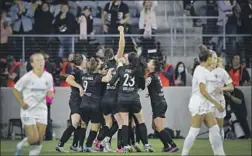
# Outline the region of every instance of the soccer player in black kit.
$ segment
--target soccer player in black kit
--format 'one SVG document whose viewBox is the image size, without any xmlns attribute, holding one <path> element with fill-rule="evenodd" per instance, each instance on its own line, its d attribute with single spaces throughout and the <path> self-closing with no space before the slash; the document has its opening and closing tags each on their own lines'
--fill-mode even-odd
<svg viewBox="0 0 252 156">
<path fill-rule="evenodd" d="M 128 141 L 129 135 L 129 113 L 132 112 L 137 119 L 138 120 L 139 128 L 141 132 L 141 141 L 142 141 L 144 145 L 145 151 L 152 152 L 154 151 L 151 146 L 151 145 L 148 144 L 147 131 L 146 125 L 145 125 L 143 117 L 141 104 L 140 99 L 138 92 L 139 88 L 144 89 L 145 87 L 145 81 L 143 69 L 141 68 L 137 54 L 133 52 L 131 52 L 128 56 L 128 60 L 129 64 L 124 66 L 119 67 L 115 76 L 114 75 L 112 79 L 110 82 L 111 85 L 114 85 L 119 79 L 118 86 L 118 92 L 117 101 L 119 105 L 119 110 L 121 114 L 122 119 L 122 123 L 123 123 L 121 132 L 122 137 L 122 141 L 124 152 L 128 152 L 129 150 L 129 145 Z"/>
<path fill-rule="evenodd" d="M 146 87 L 148 87 L 149 97 L 150 97 L 153 115 L 153 121 L 152 125 L 153 129 L 158 135 L 158 136 L 164 145 L 163 152 L 175 152 L 179 150 L 177 146 L 173 141 L 171 137 L 168 132 L 164 130 L 165 115 L 167 108 L 167 104 L 164 96 L 162 87 L 162 83 L 157 73 L 160 69 L 159 61 L 152 59 L 148 61 L 147 66 L 149 74 L 146 80 Z M 171 147 L 168 146 L 170 145 Z"/>
<path fill-rule="evenodd" d="M 71 85 L 71 93 L 69 102 L 69 106 L 71 111 L 71 123 L 64 132 L 61 138 L 59 143 L 56 148 L 57 151 L 62 152 L 64 151 L 64 145 L 69 139 L 74 131 L 76 131 L 77 128 L 79 124 L 81 118 L 80 113 L 79 107 L 80 107 L 82 97 L 84 93 L 83 87 L 82 84 L 82 80 L 81 78 L 83 74 L 83 69 L 86 68 L 86 59 L 83 55 L 79 54 L 74 54 L 73 62 L 75 65 L 75 66 L 72 73 L 67 77 L 66 82 Z M 85 131 L 85 129 L 81 129 L 80 131 Z"/>
<path fill-rule="evenodd" d="M 112 150 L 109 142 L 112 137 L 119 127 L 119 132 L 121 128 L 121 121 L 117 103 L 117 84 L 111 85 L 109 84 L 111 83 L 107 83 L 106 90 L 104 95 L 102 99 L 102 111 L 105 122 L 105 124 L 102 128 L 101 130 L 103 131 L 102 134 L 97 137 L 97 139 L 99 142 L 103 141 L 102 144 L 105 148 L 103 150 L 107 152 L 111 152 Z M 105 49 L 104 55 L 105 57 L 105 69 L 113 68 L 116 69 L 118 64 L 118 62 L 123 56 L 125 45 L 124 31 L 124 27 L 119 25 L 118 30 L 120 33 L 119 44 L 117 53 L 115 56 L 113 50 L 109 48 Z M 114 116 L 115 120 L 114 123 L 112 116 Z M 118 146 L 121 146 L 120 145 L 120 141 L 118 141 Z M 121 147 L 118 147 L 117 151 L 119 152 L 120 148 Z M 117 134 L 120 135 L 120 132 Z M 113 73 L 115 74 L 115 70 Z"/>
<path fill-rule="evenodd" d="M 81 118 L 87 126 L 90 120 L 91 122 L 91 127 L 88 138 L 87 139 L 85 150 L 87 152 L 96 152 L 92 147 L 93 142 L 97 135 L 97 133 L 100 127 L 100 123 L 102 118 L 101 107 L 101 97 L 102 83 L 106 83 L 110 81 L 112 77 L 111 73 L 115 69 L 111 68 L 110 68 L 105 76 L 103 76 L 99 73 L 101 66 L 102 62 L 101 61 L 97 61 L 95 58 L 91 58 L 87 63 L 87 72 L 83 74 L 82 78 L 82 82 L 84 90 L 84 96 L 82 97 L 82 101 L 80 106 Z M 80 148 L 84 149 L 83 148 L 83 144 L 85 137 L 85 132 L 81 137 L 82 142 L 80 142 Z"/>
</svg>

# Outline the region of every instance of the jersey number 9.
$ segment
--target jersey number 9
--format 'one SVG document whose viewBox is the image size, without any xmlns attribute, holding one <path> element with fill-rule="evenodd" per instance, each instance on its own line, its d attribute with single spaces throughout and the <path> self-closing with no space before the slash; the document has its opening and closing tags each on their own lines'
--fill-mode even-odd
<svg viewBox="0 0 252 156">
<path fill-rule="evenodd" d="M 88 81 L 85 81 L 83 82 L 84 92 L 86 92 L 88 84 Z"/>
<path fill-rule="evenodd" d="M 133 87 L 135 84 L 135 77 L 131 77 L 129 74 L 125 74 L 124 76 L 125 80 L 124 81 L 123 86 L 128 87 Z"/>
</svg>

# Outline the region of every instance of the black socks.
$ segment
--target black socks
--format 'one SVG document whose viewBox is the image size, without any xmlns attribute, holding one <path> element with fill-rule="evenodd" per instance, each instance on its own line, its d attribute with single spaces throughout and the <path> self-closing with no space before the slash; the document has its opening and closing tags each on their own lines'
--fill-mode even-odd
<svg viewBox="0 0 252 156">
<path fill-rule="evenodd" d="M 170 147 L 176 147 L 177 146 L 173 141 L 171 137 L 167 131 L 163 130 L 160 132 L 159 133 L 161 139 L 162 137 L 161 141 L 163 139 L 165 142 L 170 143 L 168 144 L 172 146 Z"/>
<path fill-rule="evenodd" d="M 82 147 L 83 147 L 84 142 L 86 135 L 86 128 L 80 128 L 79 131 L 79 135 L 78 133 L 79 137 L 79 146 Z"/>
<path fill-rule="evenodd" d="M 66 130 L 64 132 L 61 138 L 58 146 L 61 147 L 63 147 L 66 142 L 68 141 L 72 134 L 72 132 L 74 132 L 76 130 L 75 127 L 74 128 L 71 124 L 70 126 L 68 126 Z"/>
<path fill-rule="evenodd" d="M 76 130 L 75 129 L 74 134 L 72 146 L 77 147 L 78 146 L 79 138 L 79 134 L 80 126 L 78 126 Z"/>
<path fill-rule="evenodd" d="M 87 139 L 86 146 L 87 147 L 92 147 L 93 142 L 95 139 L 97 135 L 97 133 L 98 132 L 94 131 L 91 130 Z"/>
<path fill-rule="evenodd" d="M 118 129 L 117 138 L 117 148 L 120 149 L 122 148 L 122 129 Z"/>
<path fill-rule="evenodd" d="M 148 144 L 147 132 L 147 128 L 145 124 L 146 123 L 142 123 L 138 125 L 139 127 L 140 136 L 141 140 L 144 145 Z"/>
<path fill-rule="evenodd" d="M 123 125 L 122 128 L 121 132 L 122 138 L 122 142 L 123 146 L 128 146 L 128 141 L 129 137 L 127 136 L 129 136 L 129 132 L 127 131 L 129 131 L 129 127 L 127 125 Z"/>
</svg>

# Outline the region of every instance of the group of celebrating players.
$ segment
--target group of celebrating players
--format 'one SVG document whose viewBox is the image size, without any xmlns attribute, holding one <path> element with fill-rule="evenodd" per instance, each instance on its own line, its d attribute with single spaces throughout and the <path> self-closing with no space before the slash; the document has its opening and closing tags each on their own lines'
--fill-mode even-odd
<svg viewBox="0 0 252 156">
<path fill-rule="evenodd" d="M 142 108 L 138 91 L 143 90 L 147 87 L 148 89 L 153 115 L 153 121 L 152 126 L 164 146 L 162 152 L 177 152 L 179 149 L 172 139 L 168 132 L 164 130 L 165 115 L 167 108 L 167 104 L 163 93 L 162 86 L 158 73 L 160 66 L 157 60 L 151 59 L 144 63 L 140 60 L 141 50 L 137 49 L 137 52 L 132 52 L 128 54 L 124 54 L 125 41 L 124 36 L 124 28 L 120 25 L 118 29 L 120 33 L 118 52 L 115 56 L 112 49 L 106 49 L 104 52 L 104 59 L 97 57 L 87 58 L 81 54 L 74 54 L 73 62 L 75 65 L 72 73 L 67 77 L 66 82 L 71 85 L 71 92 L 69 104 L 71 110 L 70 119 L 71 122 L 64 132 L 56 148 L 57 152 L 64 152 L 64 146 L 74 132 L 74 138 L 70 150 L 81 152 L 95 152 L 99 151 L 108 152 L 112 152 L 111 145 L 111 139 L 117 131 L 117 147 L 116 152 L 131 152 L 134 147 L 137 152 L 142 152 L 139 143 L 141 141 L 144 146 L 144 150 L 148 152 L 154 152 L 154 150 L 148 141 L 146 124 L 143 117 Z M 203 122 L 209 127 L 209 138 L 215 155 L 225 155 L 222 144 L 221 137 L 223 137 L 223 119 L 225 116 L 225 103 L 223 95 L 223 91 L 231 91 L 233 88 L 232 81 L 224 69 L 221 68 L 222 62 L 217 56 L 215 52 L 207 49 L 205 46 L 200 46 L 201 51 L 199 55 L 201 63 L 195 70 L 193 78 L 192 95 L 189 104 L 189 108 L 192 115 L 191 126 L 183 147 L 182 155 L 188 155 L 190 150 Z M 42 54 L 36 53 L 31 56 L 31 63 L 33 70 L 25 74 L 15 85 L 13 91 L 14 95 L 21 106 L 21 119 L 27 135 L 17 146 L 16 155 L 20 155 L 22 148 L 31 145 L 30 155 L 39 155 L 42 147 L 42 143 L 47 123 L 47 111 L 45 101 L 45 96 L 54 97 L 52 76 L 44 70 L 44 59 Z M 91 123 L 90 130 L 85 146 L 84 141 L 86 136 L 86 132 L 89 122 Z M 23 99 L 20 93 L 23 92 Z M 95 141 L 95 147 L 92 146 Z"/>
<path fill-rule="evenodd" d="M 176 152 L 178 148 L 169 135 L 164 129 L 164 119 L 167 106 L 163 93 L 161 83 L 156 71 L 160 68 L 157 61 L 151 59 L 147 64 L 147 68 L 149 72 L 149 76 L 145 80 L 145 66 L 141 62 L 139 57 L 141 52 L 132 52 L 126 55 L 123 54 L 125 45 L 124 34 L 124 29 L 121 25 L 118 29 L 120 33 L 119 46 L 116 56 L 111 49 L 106 49 L 104 53 L 104 60 L 97 58 L 89 58 L 87 61 L 86 57 L 80 54 L 75 54 L 73 60 L 75 67 L 72 74 L 67 77 L 66 81 L 72 86 L 72 90 L 69 103 L 71 111 L 71 123 L 64 132 L 56 149 L 60 152 L 64 151 L 64 146 L 74 131 L 74 136 L 73 143 L 70 149 L 75 151 L 98 152 L 96 151 L 112 152 L 110 141 L 113 135 L 118 131 L 117 144 L 117 148 L 116 152 L 128 152 L 132 151 L 131 144 L 139 153 L 141 149 L 134 137 L 134 128 L 140 141 L 141 140 L 144 146 L 144 150 L 150 152 L 154 151 L 152 147 L 148 142 L 147 134 L 147 130 L 143 116 L 140 98 L 138 93 L 139 89 L 143 90 L 148 86 L 150 99 L 151 97 L 153 112 L 153 124 L 161 139 L 164 144 L 164 151 Z M 91 128 L 85 146 L 83 145 L 89 120 L 91 123 Z M 96 148 L 92 147 L 93 143 L 96 138 Z"/>
</svg>

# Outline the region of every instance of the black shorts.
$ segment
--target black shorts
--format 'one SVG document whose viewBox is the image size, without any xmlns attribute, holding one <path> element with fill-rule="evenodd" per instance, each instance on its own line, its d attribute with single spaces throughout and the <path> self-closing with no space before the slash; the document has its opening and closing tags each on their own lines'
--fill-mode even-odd
<svg viewBox="0 0 252 156">
<path fill-rule="evenodd" d="M 70 110 L 71 114 L 70 112 L 71 115 L 76 113 L 80 114 L 80 110 L 79 110 L 81 102 L 81 97 L 70 97 L 69 104 Z"/>
<path fill-rule="evenodd" d="M 119 108 L 119 112 L 137 113 L 139 113 L 140 112 L 142 108 L 139 96 L 138 96 L 134 98 L 130 96 L 118 96 L 118 100 L 117 101 Z"/>
<path fill-rule="evenodd" d="M 119 112 L 118 108 L 117 99 L 116 101 L 116 96 L 104 96 L 102 99 L 101 105 L 102 109 L 102 113 L 105 115 L 111 114 L 113 115 Z"/>
<path fill-rule="evenodd" d="M 158 117 L 163 118 L 165 118 L 165 114 L 167 110 L 167 104 L 165 103 L 155 103 L 157 104 L 152 104 L 153 108 L 152 106 L 153 118 L 154 119 Z"/>
<path fill-rule="evenodd" d="M 102 121 L 101 104 L 100 100 L 98 100 L 90 98 L 85 98 L 85 100 L 82 100 L 81 106 L 80 107 L 80 111 L 81 119 L 87 124 L 88 124 L 90 120 L 91 122 L 92 123 L 101 123 Z"/>
</svg>

